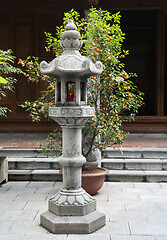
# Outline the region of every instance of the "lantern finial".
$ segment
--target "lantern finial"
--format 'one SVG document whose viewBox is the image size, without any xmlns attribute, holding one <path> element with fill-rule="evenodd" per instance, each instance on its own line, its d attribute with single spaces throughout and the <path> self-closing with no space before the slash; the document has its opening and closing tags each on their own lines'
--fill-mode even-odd
<svg viewBox="0 0 167 240">
<path fill-rule="evenodd" d="M 81 36 L 79 32 L 78 33 L 77 28 L 73 21 L 74 20 L 69 20 L 65 28 L 65 30 L 62 34 L 62 40 L 61 38 L 60 43 L 63 49 L 66 50 L 79 50 L 81 47 L 83 43 L 83 42 L 80 38 Z"/>
</svg>

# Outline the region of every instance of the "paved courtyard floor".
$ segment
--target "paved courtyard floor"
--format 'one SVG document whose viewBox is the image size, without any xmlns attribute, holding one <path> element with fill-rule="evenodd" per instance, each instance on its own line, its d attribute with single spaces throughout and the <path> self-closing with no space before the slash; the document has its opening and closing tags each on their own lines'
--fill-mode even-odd
<svg viewBox="0 0 167 240">
<path fill-rule="evenodd" d="M 101 190 L 95 197 L 97 201 L 97 209 L 106 214 L 106 226 L 105 226 L 93 233 L 84 235 L 73 234 L 55 235 L 50 233 L 39 224 L 40 214 L 47 210 L 48 199 L 54 195 L 60 188 L 62 184 L 61 182 L 9 182 L 0 186 L 0 240 L 102 240 L 167 240 L 167 183 L 118 183 L 106 182 Z"/>
</svg>

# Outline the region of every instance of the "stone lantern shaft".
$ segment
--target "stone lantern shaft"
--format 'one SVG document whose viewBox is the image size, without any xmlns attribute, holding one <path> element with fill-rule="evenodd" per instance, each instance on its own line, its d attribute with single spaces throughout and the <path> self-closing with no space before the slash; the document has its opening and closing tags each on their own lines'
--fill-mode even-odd
<svg viewBox="0 0 167 240">
<path fill-rule="evenodd" d="M 52 198 L 49 201 L 48 211 L 47 211 L 41 215 L 41 225 L 42 225 L 53 233 L 90 233 L 101 227 L 105 224 L 105 215 L 96 211 L 96 200 L 81 188 L 81 179 L 82 167 L 86 160 L 82 153 L 82 128 L 88 120 L 94 116 L 94 108 L 87 105 L 87 78 L 92 75 L 96 75 L 102 73 L 102 64 L 98 61 L 95 65 L 87 58 L 80 54 L 79 50 L 82 45 L 82 41 L 80 38 L 80 34 L 72 20 L 69 20 L 62 35 L 61 44 L 64 50 L 62 55 L 54 59 L 48 64 L 44 60 L 40 65 L 40 69 L 43 74 L 56 77 L 56 82 L 55 105 L 49 109 L 49 116 L 61 126 L 62 130 L 62 154 L 58 159 L 58 161 L 62 167 L 63 177 L 63 188 Z M 68 100 L 69 91 L 71 86 L 74 86 L 74 96 L 72 101 Z"/>
<path fill-rule="evenodd" d="M 63 168 L 63 188 L 66 189 L 76 189 L 76 190 L 81 188 L 81 174 L 82 168 L 81 170 L 82 165 L 87 161 L 85 159 L 82 155 L 82 149 L 81 143 L 82 131 L 81 127 L 70 127 L 72 128 L 67 127 L 63 127 L 63 145 L 62 143 L 63 149 L 62 155 L 58 160 L 60 164 Z"/>
</svg>

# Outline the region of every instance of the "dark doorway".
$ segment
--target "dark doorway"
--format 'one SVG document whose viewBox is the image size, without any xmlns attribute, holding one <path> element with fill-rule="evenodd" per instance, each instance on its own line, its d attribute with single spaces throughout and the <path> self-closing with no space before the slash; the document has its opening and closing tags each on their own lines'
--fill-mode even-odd
<svg viewBox="0 0 167 240">
<path fill-rule="evenodd" d="M 133 79 L 134 82 L 138 87 L 137 91 L 141 91 L 145 93 L 144 100 L 145 104 L 139 111 L 139 115 L 156 115 L 156 96 L 155 73 L 156 43 L 156 17 L 157 11 L 138 11 L 121 11 L 122 18 L 121 19 L 122 27 L 121 25 L 122 31 L 126 33 L 123 48 L 129 50 L 130 54 L 125 58 L 126 70 L 128 72 L 133 72 L 137 73 L 138 77 Z"/>
</svg>

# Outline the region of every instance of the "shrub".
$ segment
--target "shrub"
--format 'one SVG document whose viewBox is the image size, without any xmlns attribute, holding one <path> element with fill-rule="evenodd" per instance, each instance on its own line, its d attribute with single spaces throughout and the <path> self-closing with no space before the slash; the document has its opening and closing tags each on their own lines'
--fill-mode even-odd
<svg viewBox="0 0 167 240">
<path fill-rule="evenodd" d="M 61 35 L 69 19 L 73 19 L 78 28 L 78 31 L 81 33 L 84 44 L 81 53 L 89 58 L 94 62 L 101 61 L 104 67 L 103 73 L 99 76 L 93 76 L 88 79 L 88 105 L 95 107 L 95 115 L 83 128 L 83 138 L 89 133 L 91 137 L 90 145 L 86 152 L 82 154 L 87 157 L 91 150 L 98 147 L 101 150 L 110 145 L 115 147 L 122 144 L 125 136 L 123 130 L 121 130 L 122 123 L 125 121 L 131 121 L 138 112 L 139 107 L 141 107 L 143 103 L 143 93 L 138 91 L 133 82 L 133 78 L 137 76 L 135 73 L 126 73 L 124 59 L 129 54 L 129 50 L 123 50 L 122 45 L 126 35 L 122 31 L 120 25 L 120 13 L 111 14 L 107 11 L 92 8 L 88 15 L 88 19 L 80 18 L 80 14 L 72 9 L 70 12 L 64 14 L 63 25 L 59 27 L 57 25 L 55 37 L 51 33 L 46 33 L 46 52 L 51 51 L 57 58 L 63 51 L 60 44 Z M 27 101 L 21 106 L 29 111 L 33 121 L 38 122 L 40 121 L 42 116 L 48 117 L 48 111 L 49 107 L 54 105 L 54 78 L 42 75 L 39 70 L 39 59 L 35 57 L 28 57 L 27 59 L 20 62 L 27 70 L 26 75 L 29 81 L 37 82 L 44 81 L 46 84 L 46 90 L 41 92 L 41 96 L 34 102 Z M 45 143 L 41 145 L 47 154 L 52 147 L 53 150 L 52 140 L 56 138 L 59 131 L 55 130 L 54 134 L 49 135 Z M 60 148 L 60 144 L 54 146 L 57 152 Z"/>
<path fill-rule="evenodd" d="M 18 68 L 14 67 L 14 64 L 15 56 L 13 56 L 12 50 L 9 49 L 5 51 L 1 50 L 0 51 L 0 99 L 6 97 L 7 91 L 14 91 L 14 84 L 16 83 L 17 79 L 15 78 L 15 74 L 22 73 L 22 72 L 23 71 Z M 0 106 L 0 116 L 6 116 L 7 111 L 11 111 L 6 107 L 2 106 Z"/>
</svg>

